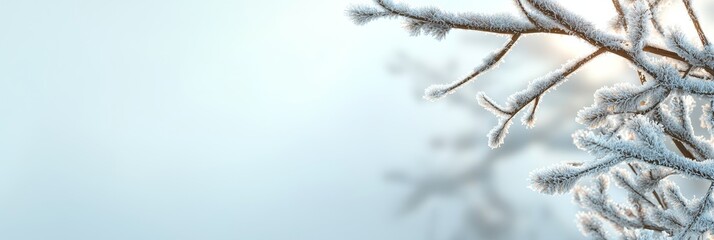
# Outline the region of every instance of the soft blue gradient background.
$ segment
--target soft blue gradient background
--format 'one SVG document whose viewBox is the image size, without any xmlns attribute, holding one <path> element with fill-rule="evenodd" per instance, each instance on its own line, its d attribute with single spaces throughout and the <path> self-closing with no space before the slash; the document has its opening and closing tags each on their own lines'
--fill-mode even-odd
<svg viewBox="0 0 714 240">
<path fill-rule="evenodd" d="M 409 149 L 422 143 L 419 138 L 404 137 L 414 124 L 416 104 L 407 91 L 396 91 L 409 85 L 385 81 L 384 62 L 378 59 L 391 55 L 397 38 L 387 43 L 351 24 L 344 13 L 347 1 L 71 1 L 23 1 L 0 2 L 0 239 L 405 239 L 421 235 L 396 226 L 389 188 L 381 177 L 390 159 L 404 158 Z"/>
<path fill-rule="evenodd" d="M 413 83 L 394 80 L 384 67 L 397 48 L 413 52 L 438 64 L 459 51 L 459 33 L 450 34 L 450 42 L 408 37 L 395 21 L 381 21 L 365 27 L 354 26 L 344 14 L 344 9 L 352 3 L 370 1 L 231 1 L 227 0 L 159 1 L 22 0 L 0 2 L 0 227 L 0 239 L 19 240 L 72 239 L 230 239 L 253 240 L 292 239 L 320 240 L 325 239 L 425 239 L 424 220 L 395 217 L 405 191 L 384 182 L 383 175 L 389 168 L 406 165 L 422 154 L 429 135 L 464 115 L 441 105 L 428 109 L 413 99 Z M 502 174 L 522 200 L 540 196 L 526 189 L 526 172 L 534 166 L 549 165 L 525 153 L 520 171 L 507 167 Z M 438 3 L 446 8 L 465 7 L 487 12 L 511 5 L 510 1 L 490 5 L 483 2 L 445 1 Z M 500 37 L 480 35 L 491 42 L 470 49 L 470 65 L 502 43 Z M 522 86 L 509 86 L 499 99 Z M 558 203 L 569 205 L 569 197 L 556 197 Z M 566 220 L 563 227 L 573 232 L 573 221 Z M 493 118 L 477 123 L 492 126 Z M 535 66 L 519 65 L 522 72 Z M 572 216 L 572 210 L 564 210 L 563 216 Z M 459 71 L 468 72 L 469 64 Z"/>
</svg>

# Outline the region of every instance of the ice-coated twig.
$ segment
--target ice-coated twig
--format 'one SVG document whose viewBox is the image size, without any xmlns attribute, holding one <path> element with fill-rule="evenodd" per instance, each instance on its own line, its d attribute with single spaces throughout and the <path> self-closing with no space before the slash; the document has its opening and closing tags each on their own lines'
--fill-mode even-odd
<svg viewBox="0 0 714 240">
<path fill-rule="evenodd" d="M 600 221 L 598 217 L 591 213 L 579 213 L 577 216 L 577 221 L 579 224 L 580 229 L 584 235 L 588 236 L 595 240 L 607 240 L 607 233 L 603 227 L 602 221 Z"/>
<path fill-rule="evenodd" d="M 479 102 L 482 106 L 492 112 L 498 112 L 504 114 L 498 114 L 499 120 L 498 124 L 490 131 L 488 135 L 490 148 L 498 148 L 503 142 L 514 117 L 518 113 L 531 103 L 536 104 L 535 100 L 541 97 L 550 90 L 556 87 L 566 81 L 568 77 L 585 64 L 606 51 L 603 47 L 586 56 L 575 61 L 572 61 L 562 66 L 561 68 L 531 82 L 526 89 L 519 91 L 508 97 L 505 107 L 499 107 L 493 104 L 490 100 L 486 101 L 485 94 L 480 94 Z M 524 121 L 525 124 L 532 125 L 532 122 Z M 525 116 L 534 115 L 533 111 Z"/>
<path fill-rule="evenodd" d="M 603 126 L 611 115 L 630 113 L 646 114 L 654 108 L 669 95 L 669 91 L 658 84 L 653 82 L 646 82 L 645 84 L 637 86 L 629 83 L 621 83 L 611 87 L 603 87 L 595 92 L 595 103 L 591 106 L 579 111 L 576 120 L 580 123 L 593 128 Z"/>
<path fill-rule="evenodd" d="M 616 27 L 621 27 L 625 29 L 627 32 L 627 20 L 621 4 L 620 4 L 619 0 L 612 0 L 613 5 L 617 13 L 616 20 L 615 18 Z"/>
<path fill-rule="evenodd" d="M 381 9 L 369 6 L 359 5 L 350 7 L 347 11 L 347 13 L 354 23 L 358 25 L 363 25 L 368 23 L 374 20 L 382 18 L 396 17 L 396 15 L 391 12 L 385 11 Z"/>
<path fill-rule="evenodd" d="M 521 35 L 518 33 L 513 35 L 509 41 L 499 50 L 493 53 L 489 56 L 484 59 L 482 65 L 475 68 L 474 72 L 473 72 L 463 79 L 450 84 L 440 85 L 433 85 L 429 87 L 425 90 L 424 98 L 430 100 L 435 100 L 440 98 L 446 95 L 451 93 L 463 85 L 473 80 L 478 76 L 486 71 L 495 67 L 514 45 L 518 40 Z"/>
<path fill-rule="evenodd" d="M 616 36 L 597 29 L 594 25 L 583 18 L 567 10 L 555 2 L 546 0 L 525 0 L 542 14 L 564 26 L 569 34 L 574 35 L 590 43 L 595 46 L 605 47 L 611 50 L 616 51 L 620 50 L 624 47 L 620 44 L 625 41 Z"/>
<path fill-rule="evenodd" d="M 651 17 L 648 9 L 642 1 L 637 1 L 633 6 L 633 8 L 626 15 L 626 21 L 627 27 L 628 39 L 631 45 L 631 51 L 636 52 L 641 52 L 646 44 L 645 41 L 649 34 L 647 24 L 650 20 Z"/>
<path fill-rule="evenodd" d="M 661 127 L 642 116 L 638 116 L 631 120 L 632 125 L 629 129 L 633 130 L 634 138 L 640 141 L 627 140 L 623 139 L 617 140 L 609 139 L 590 131 L 580 131 L 574 135 L 575 142 L 578 147 L 591 153 L 596 156 L 604 156 L 613 155 L 636 159 L 651 164 L 670 168 L 689 175 L 710 180 L 714 180 L 714 161 L 710 160 L 699 162 L 695 162 L 682 156 L 668 150 L 665 146 L 662 137 L 664 133 Z"/>
<path fill-rule="evenodd" d="M 660 11 L 659 10 L 662 6 L 665 1 L 666 3 L 666 0 L 647 0 L 646 2 L 648 6 L 648 8 L 652 17 L 650 19 L 653 27 L 657 32 L 660 36 L 664 36 L 666 34 L 664 29 L 661 24 L 659 19 L 659 15 Z"/>
<path fill-rule="evenodd" d="M 689 234 L 691 234 L 692 228 L 696 226 L 701 227 L 703 225 L 711 229 L 711 225 L 707 226 L 702 222 L 711 219 L 706 219 L 704 215 L 711 210 L 714 205 L 714 199 L 712 199 L 712 192 L 714 189 L 714 183 L 712 183 L 708 189 L 706 194 L 700 201 L 698 205 L 697 210 L 691 218 L 689 222 L 681 232 L 675 236 L 675 239 L 682 239 Z"/>
<path fill-rule="evenodd" d="M 525 21 L 508 14 L 500 14 L 490 15 L 470 13 L 465 13 L 457 14 L 447 13 L 435 8 L 413 8 L 403 4 L 398 4 L 394 3 L 390 0 L 374 0 L 377 5 L 383 9 L 386 13 L 381 15 L 388 17 L 398 16 L 407 20 L 407 26 L 415 26 L 416 22 L 418 26 L 422 26 L 427 30 L 440 30 L 436 32 L 427 32 L 434 33 L 437 38 L 443 37 L 449 30 L 454 29 L 470 30 L 500 34 L 514 34 L 519 33 L 523 34 L 542 33 L 571 35 L 572 31 L 566 30 L 555 26 L 563 24 L 559 22 L 553 23 L 548 23 L 554 21 L 549 16 L 541 14 L 536 14 L 539 10 L 533 12 L 527 11 L 525 5 L 521 8 L 526 16 L 530 15 L 529 20 Z M 676 53 L 666 49 L 648 44 L 642 49 L 646 52 L 679 61 L 684 61 L 684 58 L 680 56 Z M 631 60 L 626 51 L 612 48 L 607 50 L 622 57 Z M 714 75 L 714 68 L 707 66 L 704 70 Z M 359 6 L 348 9 L 348 15 L 354 15 L 352 9 L 360 8 Z M 367 22 L 352 18 L 358 24 L 363 24 Z M 407 29 L 414 34 L 415 27 Z M 592 43 L 592 39 L 584 39 Z M 536 24 L 529 22 L 534 19 Z M 574 16 L 571 12 L 567 16 Z M 422 28 L 415 28 L 418 30 L 422 30 Z M 522 5 L 520 1 L 518 3 Z"/>
<path fill-rule="evenodd" d="M 527 33 L 533 33 L 541 31 L 528 22 L 518 19 L 506 14 L 499 14 L 491 15 L 468 13 L 455 14 L 447 13 L 435 8 L 424 8 L 418 9 L 412 8 L 404 4 L 398 4 L 394 3 L 390 0 L 375 0 L 376 4 L 392 14 L 397 15 L 409 19 L 427 24 L 439 25 L 450 28 L 462 29 L 504 34 Z M 560 32 L 557 29 L 552 32 Z"/>
<path fill-rule="evenodd" d="M 703 31 L 701 27 L 700 21 L 699 21 L 697 16 L 695 13 L 694 9 L 691 4 L 691 0 L 682 0 L 689 16 L 695 28 L 703 46 L 708 46 L 709 42 Z"/>
<path fill-rule="evenodd" d="M 537 191 L 548 194 L 561 194 L 570 191 L 575 185 L 579 179 L 586 176 L 590 176 L 608 171 L 610 167 L 620 163 L 628 158 L 621 156 L 608 156 L 578 165 L 566 164 L 562 164 L 538 170 L 531 173 L 531 188 Z"/>
</svg>

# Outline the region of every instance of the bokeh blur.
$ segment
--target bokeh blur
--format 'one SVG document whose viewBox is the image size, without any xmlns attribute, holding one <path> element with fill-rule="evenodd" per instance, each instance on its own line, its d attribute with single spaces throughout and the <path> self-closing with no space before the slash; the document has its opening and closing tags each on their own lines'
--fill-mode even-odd
<svg viewBox="0 0 714 240">
<path fill-rule="evenodd" d="M 568 196 L 545 196 L 527 189 L 528 171 L 558 162 L 589 159 L 571 144 L 570 134 L 579 127 L 573 120 L 578 109 L 591 104 L 594 89 L 622 81 L 637 81 L 636 76 L 622 60 L 608 55 L 589 64 L 572 79 L 544 97 L 533 130 L 514 124 L 503 148 L 489 150 L 485 135 L 497 120 L 475 104 L 474 93 L 483 90 L 500 102 L 532 80 L 592 50 L 586 43 L 563 36 L 532 35 L 522 39 L 501 65 L 450 97 L 434 103 L 420 99 L 424 88 L 432 84 L 450 82 L 465 75 L 489 53 L 505 43 L 505 36 L 453 30 L 442 42 L 428 37 L 410 37 L 395 19 L 356 26 L 345 15 L 345 9 L 352 4 L 370 4 L 370 0 L 306 1 L 149 0 L 101 1 L 75 0 L 4 1 L 0 5 L 0 152 L 0 239 L 239 239 L 244 240 L 321 239 L 579 239 L 574 222 L 575 207 Z M 413 0 L 412 5 L 435 5 L 454 11 L 517 12 L 511 1 Z M 564 1 L 566 5 L 604 25 L 614 13 L 608 1 Z M 701 1 L 702 13 L 714 11 L 714 4 Z M 712 16 L 702 15 L 706 29 L 712 29 Z"/>
</svg>

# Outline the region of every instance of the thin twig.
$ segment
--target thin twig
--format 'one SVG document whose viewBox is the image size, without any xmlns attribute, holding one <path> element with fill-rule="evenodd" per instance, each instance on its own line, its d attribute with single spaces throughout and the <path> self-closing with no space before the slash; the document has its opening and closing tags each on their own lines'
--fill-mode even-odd
<svg viewBox="0 0 714 240">
<path fill-rule="evenodd" d="M 514 45 L 517 41 L 521 35 L 520 33 L 515 33 L 511 38 L 507 44 L 493 56 L 491 62 L 475 70 L 469 75 L 460 81 L 446 89 L 447 92 L 453 91 L 455 89 L 467 83 L 473 79 L 477 76 L 491 68 L 494 65 L 501 61 L 501 60 L 506 54 Z"/>
<path fill-rule="evenodd" d="M 700 21 L 698 19 L 691 5 L 691 0 L 682 0 L 684 4 L 690 18 L 698 34 L 700 39 L 703 46 L 708 46 L 709 42 L 701 27 Z"/>
</svg>

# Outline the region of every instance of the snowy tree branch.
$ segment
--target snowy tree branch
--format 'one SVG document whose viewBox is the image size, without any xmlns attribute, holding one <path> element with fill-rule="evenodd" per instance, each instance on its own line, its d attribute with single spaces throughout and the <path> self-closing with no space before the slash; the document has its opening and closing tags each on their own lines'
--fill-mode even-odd
<svg viewBox="0 0 714 240">
<path fill-rule="evenodd" d="M 351 8 L 348 14 L 356 24 L 364 24 L 378 18 L 400 18 L 406 21 L 406 28 L 413 35 L 427 34 L 442 40 L 451 29 L 459 29 L 509 35 L 509 40 L 464 78 L 445 85 L 434 85 L 425 90 L 425 98 L 434 100 L 454 92 L 483 73 L 494 68 L 525 35 L 537 33 L 569 35 L 582 39 L 598 49 L 588 55 L 566 64 L 552 72 L 530 82 L 526 88 L 511 95 L 501 106 L 482 92 L 477 93 L 477 103 L 498 117 L 498 123 L 488 134 L 488 146 L 495 148 L 502 145 L 515 116 L 530 105 L 521 120 L 528 127 L 532 127 L 536 119 L 536 111 L 543 95 L 556 87 L 588 62 L 606 52 L 617 55 L 633 66 L 640 81 L 640 85 L 622 83 L 596 90 L 594 104 L 580 111 L 576 120 L 587 128 L 572 135 L 575 145 L 593 156 L 590 161 L 562 164 L 534 171 L 530 175 L 531 189 L 546 194 L 564 194 L 572 191 L 576 201 L 588 212 L 577 215 L 582 233 L 595 239 L 609 239 L 611 234 L 605 231 L 603 223 L 610 223 L 623 239 L 685 239 L 691 237 L 711 236 L 714 225 L 712 214 L 714 182 L 714 87 L 714 50 L 704 32 L 696 11 L 690 0 L 682 1 L 702 45 L 692 43 L 684 33 L 673 28 L 665 30 L 660 12 L 669 0 L 611 0 L 617 14 L 610 29 L 601 29 L 553 0 L 513 0 L 522 17 L 504 14 L 449 13 L 436 8 L 415 8 L 385 0 L 375 0 L 376 7 L 360 6 Z M 703 198 L 687 199 L 668 177 L 679 174 L 709 181 L 713 183 Z M 690 119 L 697 104 L 694 99 L 703 99 L 706 103 L 701 108 L 700 126 L 708 131 L 708 137 L 699 136 Z M 625 204 L 616 203 L 607 194 L 609 178 L 614 180 L 617 186 L 629 194 Z M 587 187 L 584 179 L 595 177 L 595 189 Z M 670 151 L 664 141 L 671 141 L 680 153 Z M 667 47 L 654 46 L 649 42 L 657 42 L 661 37 Z M 654 41 L 650 31 L 650 27 L 655 30 Z M 618 166 L 627 166 L 628 171 Z"/>
<path fill-rule="evenodd" d="M 483 64 L 477 67 L 473 72 L 463 79 L 450 84 L 444 85 L 433 85 L 426 89 L 425 92 L 424 98 L 430 100 L 435 100 L 444 96 L 451 93 L 458 88 L 474 79 L 479 75 L 495 67 L 514 45 L 522 34 L 518 33 L 513 35 L 506 45 L 499 50 L 483 60 Z"/>
</svg>

